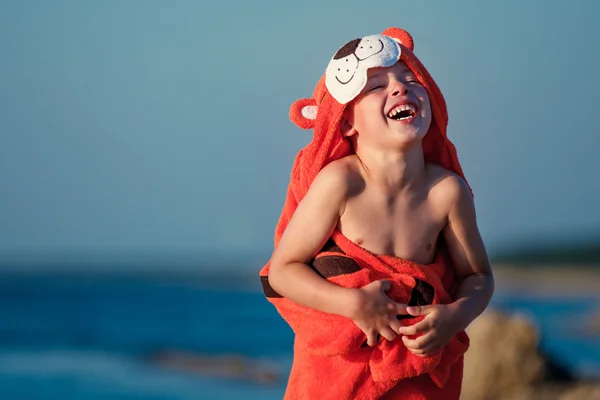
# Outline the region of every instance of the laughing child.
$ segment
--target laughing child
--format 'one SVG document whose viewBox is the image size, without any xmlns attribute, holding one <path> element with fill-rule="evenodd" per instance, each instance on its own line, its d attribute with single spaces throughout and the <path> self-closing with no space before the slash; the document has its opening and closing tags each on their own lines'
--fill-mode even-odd
<svg viewBox="0 0 600 400">
<path fill-rule="evenodd" d="M 294 360 L 285 399 L 459 399 L 462 381 L 463 356 L 469 345 L 465 329 L 487 306 L 494 290 L 493 273 L 477 225 L 472 194 L 461 169 L 454 147 L 446 136 L 447 112 L 444 99 L 434 80 L 413 53 L 413 39 L 405 30 L 390 28 L 379 34 L 352 40 L 336 51 L 311 98 L 295 101 L 289 115 L 299 127 L 314 130 L 313 140 L 295 158 L 286 202 L 275 234 L 275 252 L 260 274 L 266 296 L 295 331 Z"/>
</svg>

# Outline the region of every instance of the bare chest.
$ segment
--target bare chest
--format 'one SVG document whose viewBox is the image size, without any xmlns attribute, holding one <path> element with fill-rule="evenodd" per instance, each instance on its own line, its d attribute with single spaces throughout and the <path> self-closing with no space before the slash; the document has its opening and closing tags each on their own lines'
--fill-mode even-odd
<svg viewBox="0 0 600 400">
<path fill-rule="evenodd" d="M 390 255 L 424 264 L 432 262 L 436 251 L 438 238 L 446 223 L 446 212 L 425 196 L 421 199 L 417 198 L 409 199 L 387 199 L 366 193 L 365 194 L 349 200 L 343 214 L 340 219 L 338 228 L 343 235 L 365 249 L 375 254 L 385 254 Z"/>
</svg>

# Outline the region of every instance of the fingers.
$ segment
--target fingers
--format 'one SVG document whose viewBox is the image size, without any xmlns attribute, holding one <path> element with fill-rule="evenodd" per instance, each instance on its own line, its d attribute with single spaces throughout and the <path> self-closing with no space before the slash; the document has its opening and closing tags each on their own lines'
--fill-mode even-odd
<svg viewBox="0 0 600 400">
<path fill-rule="evenodd" d="M 403 327 L 401 323 L 395 318 L 394 318 L 390 320 L 390 325 L 389 325 L 391 330 L 396 333 L 400 333 L 401 335 L 401 328 Z"/>
<path fill-rule="evenodd" d="M 428 314 L 434 310 L 431 306 L 410 306 L 406 308 L 407 313 L 411 315 L 412 316 L 423 316 Z"/>
<path fill-rule="evenodd" d="M 429 323 L 427 320 L 423 320 L 413 325 L 407 326 L 402 326 L 397 330 L 400 334 L 410 336 L 412 336 L 423 333 L 429 330 L 430 328 Z"/>
<path fill-rule="evenodd" d="M 376 332 L 372 331 L 368 333 L 367 334 L 367 344 L 369 347 L 373 347 L 377 345 L 378 337 L 379 335 L 376 334 Z"/>
<path fill-rule="evenodd" d="M 387 327 L 388 328 L 382 328 L 380 331 L 381 336 L 382 336 L 389 341 L 393 341 L 397 336 L 396 334 L 391 328 Z"/>
<path fill-rule="evenodd" d="M 435 354 L 441 348 L 436 341 L 435 335 L 431 333 L 418 337 L 420 338 L 415 339 L 410 339 L 406 336 L 402 336 L 402 340 L 404 344 L 407 348 L 412 353 L 419 356 L 429 356 Z"/>
<path fill-rule="evenodd" d="M 402 316 L 409 315 L 407 309 L 408 308 L 407 304 L 401 303 L 394 303 L 395 305 L 395 312 L 398 317 L 398 315 Z"/>
<path fill-rule="evenodd" d="M 429 357 L 433 356 L 441 350 L 441 347 L 437 346 L 430 346 L 430 347 L 423 349 L 413 350 L 415 349 L 407 349 L 413 354 L 422 357 Z"/>
<path fill-rule="evenodd" d="M 424 336 L 414 340 L 409 339 L 405 336 L 402 336 L 402 340 L 407 349 L 412 353 L 419 356 L 425 356 L 424 350 L 420 347 L 418 342 L 416 342 Z"/>
<path fill-rule="evenodd" d="M 442 349 L 442 346 L 436 343 L 433 343 L 431 344 L 423 349 L 422 348 L 423 353 L 425 356 L 429 356 L 433 355 L 438 352 Z"/>
<path fill-rule="evenodd" d="M 408 336 L 402 336 L 402 341 L 408 350 L 416 350 L 420 351 L 423 350 L 425 344 L 427 344 L 428 336 L 431 336 L 429 335 L 424 335 L 414 339 L 409 339 Z"/>
<path fill-rule="evenodd" d="M 379 334 L 375 331 L 371 331 L 367 333 L 365 333 L 367 337 L 366 344 L 370 347 L 376 346 L 379 341 L 382 337 L 389 341 L 395 340 L 398 336 L 396 332 L 397 328 L 395 329 L 391 327 L 384 327 L 379 330 Z"/>
</svg>

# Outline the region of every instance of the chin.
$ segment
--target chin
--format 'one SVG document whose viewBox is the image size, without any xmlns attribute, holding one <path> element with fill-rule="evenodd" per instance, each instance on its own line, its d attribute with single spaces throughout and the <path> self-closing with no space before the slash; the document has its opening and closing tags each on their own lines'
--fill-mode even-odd
<svg viewBox="0 0 600 400">
<path fill-rule="evenodd" d="M 405 134 L 401 135 L 396 135 L 388 140 L 385 146 L 387 149 L 404 150 L 409 149 L 422 142 L 422 137 L 416 135 Z"/>
<path fill-rule="evenodd" d="M 395 136 L 401 137 L 409 141 L 418 140 L 422 139 L 425 135 L 426 131 L 422 130 L 420 126 L 408 125 L 409 126 L 404 126 L 394 130 Z"/>
</svg>

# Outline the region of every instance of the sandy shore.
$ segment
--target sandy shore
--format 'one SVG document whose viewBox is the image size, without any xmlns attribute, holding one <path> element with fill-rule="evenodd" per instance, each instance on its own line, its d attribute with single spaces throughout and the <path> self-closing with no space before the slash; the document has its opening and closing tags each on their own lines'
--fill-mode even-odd
<svg viewBox="0 0 600 400">
<path fill-rule="evenodd" d="M 496 284 L 496 291 L 508 294 L 515 292 L 520 295 L 529 294 L 536 297 L 557 296 L 590 296 L 600 298 L 600 265 L 581 265 L 575 266 L 566 264 L 562 265 L 531 265 L 524 266 L 504 264 L 494 264 L 493 268 Z"/>
</svg>

